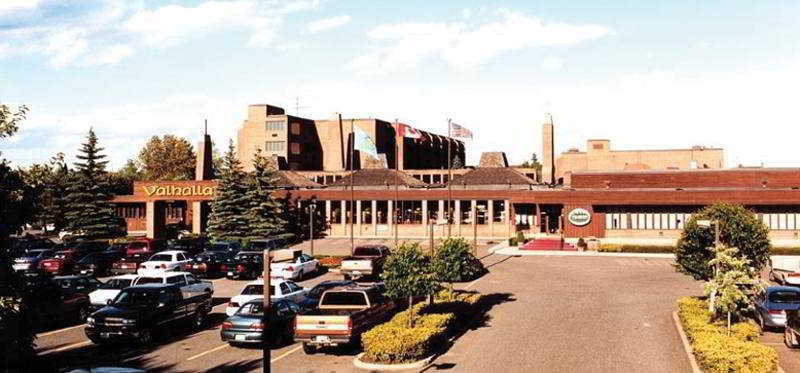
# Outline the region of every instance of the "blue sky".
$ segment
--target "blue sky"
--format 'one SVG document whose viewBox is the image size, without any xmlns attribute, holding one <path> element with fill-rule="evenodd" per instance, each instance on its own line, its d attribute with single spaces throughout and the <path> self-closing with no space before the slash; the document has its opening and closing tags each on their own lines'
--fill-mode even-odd
<svg viewBox="0 0 800 373">
<path fill-rule="evenodd" d="M 725 147 L 727 165 L 797 166 L 798 109 L 796 89 L 800 84 L 800 2 L 786 1 L 447 1 L 387 1 L 287 0 L 259 1 L 3 0 L 0 4 L 0 103 L 30 105 L 31 114 L 17 135 L 0 143 L 3 156 L 20 166 L 43 161 L 61 150 L 71 159 L 89 127 L 93 125 L 115 168 L 135 156 L 149 136 L 173 133 L 198 141 L 205 117 L 216 144 L 225 144 L 245 118 L 247 104 L 268 103 L 284 107 L 294 115 L 298 96 L 301 116 L 324 119 L 339 111 L 345 116 L 397 119 L 431 132 L 446 133 L 447 117 L 473 130 L 477 138 L 468 143 L 468 163 L 475 163 L 482 151 L 505 150 L 513 163 L 541 150 L 541 122 L 547 110 L 555 117 L 557 152 L 575 147 L 583 149 L 588 138 L 610 138 L 614 149 L 657 149 L 701 145 Z"/>
</svg>

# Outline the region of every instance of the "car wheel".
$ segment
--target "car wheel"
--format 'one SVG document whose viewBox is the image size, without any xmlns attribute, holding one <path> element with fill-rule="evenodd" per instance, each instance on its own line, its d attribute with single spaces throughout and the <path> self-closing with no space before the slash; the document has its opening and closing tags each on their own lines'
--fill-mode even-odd
<svg viewBox="0 0 800 373">
<path fill-rule="evenodd" d="M 205 322 L 205 313 L 201 311 L 197 311 L 193 320 L 193 326 L 197 329 L 201 329 L 203 326 Z"/>
<path fill-rule="evenodd" d="M 303 343 L 303 345 L 302 345 L 304 353 L 310 355 L 316 353 L 317 348 L 314 346 L 308 343 Z"/>
<path fill-rule="evenodd" d="M 297 277 L 297 279 L 298 281 L 303 279 L 304 277 L 304 271 L 301 269 L 298 274 Z"/>
<path fill-rule="evenodd" d="M 145 329 L 140 332 L 138 339 L 139 344 L 143 346 L 147 346 L 152 343 L 153 339 L 152 332 L 150 329 Z"/>
</svg>

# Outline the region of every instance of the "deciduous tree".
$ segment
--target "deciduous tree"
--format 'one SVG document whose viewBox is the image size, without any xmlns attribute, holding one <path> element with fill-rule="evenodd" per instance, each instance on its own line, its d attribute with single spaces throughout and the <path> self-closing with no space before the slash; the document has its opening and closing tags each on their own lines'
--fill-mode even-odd
<svg viewBox="0 0 800 373">
<path fill-rule="evenodd" d="M 413 325 L 413 297 L 431 295 L 438 291 L 441 287 L 430 264 L 430 258 L 425 256 L 417 243 L 409 244 L 403 243 L 397 247 L 393 253 L 386 259 L 381 276 L 385 283 L 387 296 L 394 298 L 407 298 L 409 303 L 409 322 Z"/>
<path fill-rule="evenodd" d="M 190 180 L 194 178 L 195 166 L 196 159 L 194 150 L 192 145 L 184 138 L 172 135 L 165 135 L 161 137 L 153 136 L 140 152 L 138 157 L 139 167 L 145 179 L 150 180 Z"/>
<path fill-rule="evenodd" d="M 715 234 L 714 227 L 701 227 L 697 224 L 697 220 L 710 220 L 719 225 L 720 239 L 721 245 L 738 248 L 736 255 L 748 260 L 751 266 L 760 271 L 767 264 L 771 245 L 768 235 L 769 230 L 756 216 L 754 212 L 748 210 L 740 205 L 724 203 L 718 203 L 707 207 L 692 215 L 691 219 L 686 224 L 676 247 L 676 260 L 678 270 L 698 280 L 708 280 L 713 277 L 713 267 L 708 263 L 714 258 Z"/>
</svg>

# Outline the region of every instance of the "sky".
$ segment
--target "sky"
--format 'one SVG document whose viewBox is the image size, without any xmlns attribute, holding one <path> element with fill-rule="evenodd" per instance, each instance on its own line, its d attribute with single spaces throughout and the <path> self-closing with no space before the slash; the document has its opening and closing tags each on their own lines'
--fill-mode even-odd
<svg viewBox="0 0 800 373">
<path fill-rule="evenodd" d="M 423 130 L 446 135 L 448 118 L 472 131 L 476 137 L 467 143 L 467 164 L 476 164 L 482 151 L 505 151 L 511 163 L 521 163 L 536 151 L 541 159 L 541 125 L 547 112 L 553 113 L 557 153 L 572 148 L 586 149 L 586 139 L 610 138 L 612 150 L 684 148 L 699 145 L 725 148 L 726 166 L 798 167 L 798 88 L 800 84 L 800 1 L 690 0 L 454 1 L 280 0 L 188 1 L 162 0 L 1 0 L 0 5 L 0 103 L 29 106 L 30 114 L 15 137 L 0 140 L 1 155 L 19 167 L 41 162 L 62 151 L 71 161 L 90 127 L 95 130 L 114 170 L 135 156 L 150 136 L 168 134 L 182 135 L 194 143 L 201 139 L 205 118 L 216 147 L 225 146 L 245 118 L 248 104 L 268 103 L 307 118 L 372 117 L 390 121 L 397 119 Z"/>
</svg>

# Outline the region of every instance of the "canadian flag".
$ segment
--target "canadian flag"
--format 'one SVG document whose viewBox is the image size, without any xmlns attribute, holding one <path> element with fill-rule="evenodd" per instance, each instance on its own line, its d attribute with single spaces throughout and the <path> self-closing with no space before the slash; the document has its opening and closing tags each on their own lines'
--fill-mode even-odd
<svg viewBox="0 0 800 373">
<path fill-rule="evenodd" d="M 402 123 L 397 123 L 397 129 L 398 133 L 404 137 L 414 139 L 420 139 L 423 137 L 422 133 L 418 130 L 406 124 Z"/>
</svg>

